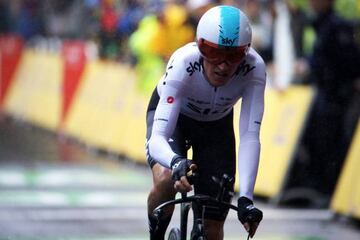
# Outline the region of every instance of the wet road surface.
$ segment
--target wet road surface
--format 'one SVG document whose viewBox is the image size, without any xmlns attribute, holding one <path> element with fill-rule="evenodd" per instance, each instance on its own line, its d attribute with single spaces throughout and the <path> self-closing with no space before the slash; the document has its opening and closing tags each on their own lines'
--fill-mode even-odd
<svg viewBox="0 0 360 240">
<path fill-rule="evenodd" d="M 26 124 L 6 118 L 0 119 L 0 240 L 126 240 L 148 239 L 147 234 L 147 222 L 146 205 L 147 193 L 151 185 L 151 178 L 149 169 L 145 166 L 135 164 L 128 160 L 109 154 L 100 154 L 96 151 L 73 141 L 60 138 L 54 134 Z M 337 239 L 360 240 L 360 228 L 346 219 L 336 217 L 332 212 L 325 210 L 282 208 L 275 207 L 265 202 L 255 202 L 264 212 L 264 219 L 255 238 L 259 240 L 333 240 Z M 235 213 L 230 213 L 225 228 L 225 239 L 246 239 L 245 231 L 239 223 Z M 171 226 L 175 226 L 179 223 L 178 209 L 176 211 Z"/>
</svg>

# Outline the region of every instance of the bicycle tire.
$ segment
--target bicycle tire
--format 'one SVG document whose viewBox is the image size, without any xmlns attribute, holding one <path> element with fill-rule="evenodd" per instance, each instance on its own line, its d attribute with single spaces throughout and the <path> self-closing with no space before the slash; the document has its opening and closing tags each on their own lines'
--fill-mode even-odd
<svg viewBox="0 0 360 240">
<path fill-rule="evenodd" d="M 199 236 L 201 237 L 194 238 L 191 240 L 206 240 L 208 239 L 204 236 Z"/>
<path fill-rule="evenodd" d="M 191 240 L 204 240 L 204 237 L 200 236 L 202 237 L 198 237 Z"/>
<path fill-rule="evenodd" d="M 181 233 L 179 228 L 172 228 L 169 234 L 168 239 L 169 240 L 181 240 Z"/>
</svg>

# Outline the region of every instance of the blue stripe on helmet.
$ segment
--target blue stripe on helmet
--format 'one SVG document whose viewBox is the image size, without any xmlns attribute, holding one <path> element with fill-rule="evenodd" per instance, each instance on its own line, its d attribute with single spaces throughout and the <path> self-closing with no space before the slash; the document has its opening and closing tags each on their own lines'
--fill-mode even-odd
<svg viewBox="0 0 360 240">
<path fill-rule="evenodd" d="M 219 45 L 228 46 L 239 46 L 239 42 L 240 20 L 240 12 L 237 8 L 229 6 L 220 6 L 220 30 L 218 42 Z"/>
</svg>

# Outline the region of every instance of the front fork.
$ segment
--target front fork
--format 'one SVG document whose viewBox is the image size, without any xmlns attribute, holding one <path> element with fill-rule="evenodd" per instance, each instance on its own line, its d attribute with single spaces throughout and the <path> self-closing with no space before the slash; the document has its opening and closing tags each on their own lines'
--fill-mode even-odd
<svg viewBox="0 0 360 240">
<path fill-rule="evenodd" d="M 191 203 L 181 203 L 181 209 L 180 224 L 181 240 L 186 240 L 187 234 L 187 226 L 188 214 L 191 207 Z M 186 193 L 182 193 L 182 198 L 184 198 L 186 197 Z"/>
<path fill-rule="evenodd" d="M 197 202 L 193 202 L 193 207 L 192 207 L 194 215 L 193 228 L 191 234 L 191 240 L 200 240 L 198 239 L 204 240 L 206 239 L 204 229 L 204 220 L 203 216 L 204 210 L 204 206 L 200 204 L 197 204 Z"/>
<path fill-rule="evenodd" d="M 191 235 L 191 240 L 193 240 L 206 239 L 203 227 L 203 220 L 201 219 L 196 219 L 198 220 L 194 220 L 194 224 L 193 229 Z"/>
<path fill-rule="evenodd" d="M 181 240 L 186 240 L 187 234 L 187 226 L 188 214 L 191 207 L 193 205 L 192 209 L 194 214 L 193 219 L 193 226 L 190 239 L 192 240 L 205 239 L 204 227 L 203 222 L 203 214 L 204 210 L 202 205 L 199 205 L 195 202 L 191 203 L 181 203 L 181 209 L 180 224 Z M 186 193 L 182 193 L 182 198 L 186 198 Z"/>
</svg>

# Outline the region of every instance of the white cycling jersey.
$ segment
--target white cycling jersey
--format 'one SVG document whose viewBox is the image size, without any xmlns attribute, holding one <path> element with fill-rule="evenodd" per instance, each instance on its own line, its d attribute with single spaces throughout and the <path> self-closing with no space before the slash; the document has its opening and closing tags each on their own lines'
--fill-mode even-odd
<svg viewBox="0 0 360 240">
<path fill-rule="evenodd" d="M 150 155 L 162 165 L 170 169 L 170 162 L 176 154 L 172 150 L 168 142 L 175 128 L 179 113 L 183 114 L 198 121 L 212 121 L 220 119 L 228 114 L 239 99 L 242 99 L 239 128 L 240 132 L 240 141 L 238 155 L 238 163 L 240 186 L 240 195 L 252 199 L 259 161 L 260 145 L 259 134 L 264 108 L 264 94 L 266 74 L 264 62 L 254 49 L 251 49 L 230 81 L 223 86 L 219 87 L 212 86 L 207 80 L 200 60 L 201 56 L 199 51 L 195 43 L 190 43 L 174 52 L 169 61 L 167 67 L 166 72 L 159 82 L 157 88 L 160 98 L 155 114 L 151 137 L 148 142 L 148 148 Z"/>
</svg>

